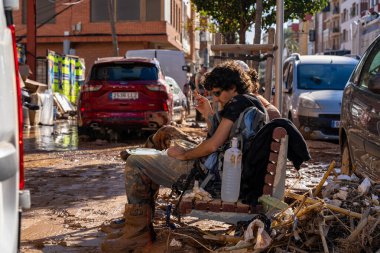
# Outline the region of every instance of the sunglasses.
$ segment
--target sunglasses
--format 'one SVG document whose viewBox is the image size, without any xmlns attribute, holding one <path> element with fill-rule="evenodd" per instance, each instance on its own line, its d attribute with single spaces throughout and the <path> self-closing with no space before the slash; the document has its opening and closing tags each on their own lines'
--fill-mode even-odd
<svg viewBox="0 0 380 253">
<path fill-rule="evenodd" d="M 223 90 L 220 90 L 216 91 L 212 91 L 213 96 L 218 97 L 220 96 Z"/>
</svg>

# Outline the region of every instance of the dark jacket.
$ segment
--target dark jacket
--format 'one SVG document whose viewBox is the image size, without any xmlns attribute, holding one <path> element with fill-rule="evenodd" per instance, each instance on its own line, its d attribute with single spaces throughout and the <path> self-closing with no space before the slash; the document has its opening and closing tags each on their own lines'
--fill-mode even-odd
<svg viewBox="0 0 380 253">
<path fill-rule="evenodd" d="M 244 203 L 255 205 L 257 204 L 257 199 L 263 194 L 264 180 L 270 153 L 270 148 L 272 140 L 272 136 L 273 130 L 277 127 L 281 127 L 285 128 L 289 136 L 287 158 L 292 161 L 295 168 L 299 170 L 302 163 L 309 160 L 311 158 L 305 141 L 301 134 L 291 121 L 282 118 L 278 119 L 274 119 L 262 128 L 260 130 L 250 143 L 250 147 L 247 153 L 243 155 L 243 167 L 240 191 L 240 197 Z"/>
</svg>

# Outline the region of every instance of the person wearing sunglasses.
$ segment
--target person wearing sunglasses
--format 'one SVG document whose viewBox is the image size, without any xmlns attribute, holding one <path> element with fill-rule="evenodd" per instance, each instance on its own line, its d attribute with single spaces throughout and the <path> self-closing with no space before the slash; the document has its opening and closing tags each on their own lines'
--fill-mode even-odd
<svg viewBox="0 0 380 253">
<path fill-rule="evenodd" d="M 152 220 L 154 216 L 154 206 L 159 186 L 171 187 L 181 178 L 190 174 L 196 162 L 202 159 L 207 159 L 217 152 L 219 148 L 229 141 L 229 135 L 234 123 L 246 108 L 256 106 L 262 113 L 266 115 L 265 109 L 258 99 L 249 93 L 252 85 L 250 77 L 234 61 L 228 61 L 217 66 L 204 77 L 204 83 L 211 92 L 214 101 L 221 105 L 221 110 L 215 115 L 220 115 L 220 121 L 213 121 L 215 113 L 208 99 L 198 93 L 194 94 L 198 103 L 196 109 L 206 118 L 209 128 L 208 137 L 198 145 L 192 148 L 185 148 L 181 146 L 174 146 L 169 148 L 164 152 L 156 152 L 144 155 L 131 154 L 126 158 L 125 175 L 125 188 L 128 202 L 125 206 L 124 221 L 120 230 L 113 232 L 103 242 L 101 247 L 104 252 L 125 252 L 140 246 L 147 245 L 153 241 L 154 235 Z M 159 143 L 160 141 L 153 137 L 153 141 Z M 160 139 L 166 139 L 162 135 Z"/>
<path fill-rule="evenodd" d="M 195 98 L 197 102 L 196 108 L 203 116 L 206 120 L 209 129 L 208 138 L 195 148 L 189 150 L 185 150 L 180 147 L 172 147 L 168 149 L 168 155 L 179 160 L 191 160 L 206 156 L 216 151 L 228 141 L 230 131 L 234 123 L 245 109 L 253 105 L 257 107 L 262 112 L 266 114 L 266 110 L 258 98 L 251 94 L 252 81 L 248 74 L 234 61 L 227 61 L 215 67 L 212 71 L 205 74 L 203 82 L 206 88 L 212 94 L 213 102 L 220 105 L 218 116 L 221 118 L 216 122 L 214 116 L 215 112 L 212 107 L 209 100 L 205 97 L 195 92 Z"/>
</svg>

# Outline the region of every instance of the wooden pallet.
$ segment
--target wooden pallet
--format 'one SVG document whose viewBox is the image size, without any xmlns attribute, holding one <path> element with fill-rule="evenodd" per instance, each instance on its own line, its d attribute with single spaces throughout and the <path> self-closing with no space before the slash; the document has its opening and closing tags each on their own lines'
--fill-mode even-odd
<svg viewBox="0 0 380 253">
<path fill-rule="evenodd" d="M 267 167 L 267 173 L 265 177 L 265 184 L 263 190 L 263 195 L 269 195 L 281 200 L 283 199 L 285 186 L 285 171 L 287 158 L 288 140 L 288 136 L 286 131 L 283 127 L 278 127 L 273 130 L 272 137 L 271 150 Z M 191 216 L 195 216 L 192 214 L 198 214 L 197 216 L 202 213 L 203 218 L 207 218 L 207 216 L 213 217 L 212 219 L 221 220 L 228 222 L 225 217 L 229 216 L 234 217 L 232 223 L 235 223 L 235 219 L 239 219 L 239 217 L 247 217 L 247 220 L 255 214 L 263 212 L 263 205 L 252 206 L 244 204 L 240 201 L 232 203 L 230 202 L 224 202 L 220 199 L 215 199 L 209 202 L 197 200 L 184 199 L 180 204 L 179 209 L 182 215 L 190 214 Z M 229 215 L 226 213 L 234 213 L 235 215 Z M 221 219 L 217 219 L 219 215 Z"/>
</svg>

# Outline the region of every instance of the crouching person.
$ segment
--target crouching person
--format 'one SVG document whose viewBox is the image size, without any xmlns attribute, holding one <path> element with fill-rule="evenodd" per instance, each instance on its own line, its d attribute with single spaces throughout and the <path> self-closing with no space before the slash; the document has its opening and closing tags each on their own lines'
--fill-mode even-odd
<svg viewBox="0 0 380 253">
<path fill-rule="evenodd" d="M 127 203 L 125 207 L 125 222 L 123 227 L 119 232 L 112 234 L 102 243 L 102 251 L 107 252 L 124 252 L 144 246 L 152 242 L 154 237 L 152 218 L 154 214 L 154 206 L 159 186 L 171 187 L 181 176 L 189 174 L 193 167 L 196 159 L 204 157 L 216 152 L 229 140 L 230 132 L 234 123 L 245 109 L 254 105 L 262 112 L 266 113 L 262 105 L 256 97 L 249 94 L 252 83 L 249 77 L 236 63 L 229 61 L 216 66 L 205 78 L 204 83 L 211 91 L 214 101 L 219 103 L 222 107 L 219 113 L 221 120 L 216 123 L 213 119 L 214 112 L 208 99 L 196 93 L 194 98 L 198 101 L 196 109 L 207 119 L 207 125 L 211 130 L 207 139 L 194 148 L 187 149 L 177 146 L 168 148 L 167 152 L 153 155 L 132 155 L 127 158 L 125 171 Z M 152 147 L 156 147 L 161 144 L 167 148 L 167 137 L 151 138 Z"/>
</svg>

